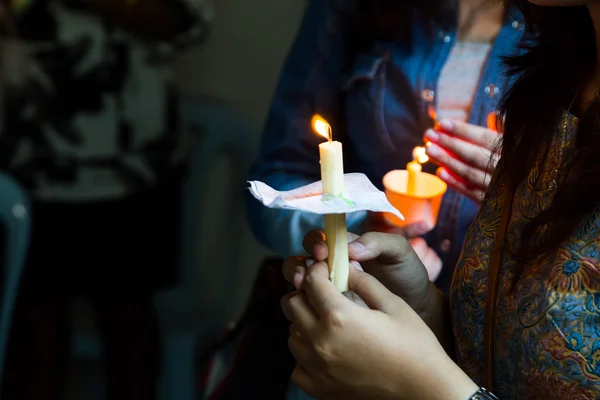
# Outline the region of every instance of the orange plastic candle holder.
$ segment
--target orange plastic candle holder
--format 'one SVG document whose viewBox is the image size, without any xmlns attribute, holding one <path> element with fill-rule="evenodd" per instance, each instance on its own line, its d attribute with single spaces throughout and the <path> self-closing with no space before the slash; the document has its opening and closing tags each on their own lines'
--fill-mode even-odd
<svg viewBox="0 0 600 400">
<path fill-rule="evenodd" d="M 405 218 L 404 222 L 394 215 L 389 213 L 384 214 L 385 219 L 393 225 L 401 227 L 419 222 L 424 222 L 433 228 L 436 224 L 443 196 L 447 189 L 446 183 L 436 176 L 425 172 L 419 172 L 415 178 L 419 180 L 416 186 L 418 191 L 407 195 L 408 171 L 404 170 L 394 170 L 389 172 L 384 176 L 383 181 L 385 189 L 385 193 L 390 203 L 402 213 Z"/>
</svg>

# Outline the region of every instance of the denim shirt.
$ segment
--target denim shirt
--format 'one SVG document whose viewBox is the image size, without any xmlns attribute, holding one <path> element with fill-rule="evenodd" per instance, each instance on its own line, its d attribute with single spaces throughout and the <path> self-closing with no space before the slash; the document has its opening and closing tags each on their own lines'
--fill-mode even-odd
<svg viewBox="0 0 600 400">
<path fill-rule="evenodd" d="M 345 0 L 310 0 L 300 30 L 282 71 L 265 128 L 258 159 L 251 171 L 251 180 L 260 180 L 279 190 L 290 190 L 320 179 L 318 144 L 323 141 L 311 131 L 310 122 L 314 113 L 322 114 L 332 126 L 334 138 L 344 141 L 345 172 L 362 172 L 382 190 L 382 178 L 390 170 L 406 168 L 415 146 L 422 145 L 424 132 L 433 125 L 426 110 L 436 102 L 436 90 L 441 71 L 456 39 L 456 29 L 447 29 L 415 13 L 412 23 L 410 39 L 403 43 L 375 42 L 370 52 L 358 52 L 348 66 L 349 17 L 355 5 Z M 323 227 L 323 216 L 294 211 L 269 209 L 248 196 L 247 211 L 253 231 L 263 244 L 282 255 L 302 254 L 302 238 L 309 230 Z M 436 228 L 425 237 L 429 244 L 441 257 L 445 267 L 438 281 L 439 286 L 447 290 L 466 233 L 478 210 L 475 203 L 453 190 L 448 190 L 444 197 Z M 507 82 L 503 76 L 501 56 L 515 53 L 524 24 L 510 12 L 494 44 L 480 79 L 468 123 L 485 126 L 489 114 L 495 111 Z M 348 214 L 348 230 L 359 234 L 366 213 Z M 434 173 L 436 167 L 430 163 L 424 166 L 424 171 Z"/>
</svg>

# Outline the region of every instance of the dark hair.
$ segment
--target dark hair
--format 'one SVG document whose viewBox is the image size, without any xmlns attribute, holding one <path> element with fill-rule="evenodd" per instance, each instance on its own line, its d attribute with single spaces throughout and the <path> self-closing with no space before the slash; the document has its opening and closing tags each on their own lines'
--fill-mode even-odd
<svg viewBox="0 0 600 400">
<path fill-rule="evenodd" d="M 498 179 L 503 180 L 513 189 L 523 182 L 539 156 L 547 151 L 552 135 L 558 128 L 563 112 L 574 106 L 573 110 L 580 108 L 577 99 L 593 77 L 596 66 L 596 54 L 595 31 L 586 6 L 560 7 L 543 7 L 534 5 L 525 0 L 505 0 L 505 5 L 519 8 L 525 16 L 526 28 L 521 46 L 524 51 L 519 55 L 506 58 L 509 73 L 516 81 L 503 100 L 500 113 L 504 116 L 503 131 L 502 156 L 498 166 Z M 600 104 L 594 101 L 580 116 L 580 120 L 573 152 L 568 155 L 567 164 L 560 167 L 565 171 L 565 177 L 558 185 L 557 191 L 551 205 L 528 223 L 522 233 L 522 242 L 516 253 L 520 271 L 533 259 L 560 245 L 577 227 L 583 219 L 589 216 L 600 202 L 600 122 L 599 118 Z"/>
</svg>

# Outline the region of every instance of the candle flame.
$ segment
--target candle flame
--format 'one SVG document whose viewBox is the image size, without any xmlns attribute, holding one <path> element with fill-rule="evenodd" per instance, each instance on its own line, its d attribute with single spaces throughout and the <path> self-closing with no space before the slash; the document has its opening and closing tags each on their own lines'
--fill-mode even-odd
<svg viewBox="0 0 600 400">
<path fill-rule="evenodd" d="M 418 146 L 414 148 L 413 153 L 413 157 L 414 161 L 419 163 L 420 164 L 426 163 L 429 159 L 429 158 L 426 153 L 426 148 L 424 147 Z"/>
<path fill-rule="evenodd" d="M 433 127 L 435 130 L 439 130 L 439 127 L 437 114 L 433 105 L 431 104 L 428 105 L 428 109 L 427 111 L 429 116 L 432 120 L 434 125 Z"/>
<path fill-rule="evenodd" d="M 327 121 L 322 117 L 317 114 L 313 116 L 311 123 L 313 131 L 319 135 L 325 138 L 329 141 L 332 141 L 332 131 L 331 127 Z"/>
</svg>

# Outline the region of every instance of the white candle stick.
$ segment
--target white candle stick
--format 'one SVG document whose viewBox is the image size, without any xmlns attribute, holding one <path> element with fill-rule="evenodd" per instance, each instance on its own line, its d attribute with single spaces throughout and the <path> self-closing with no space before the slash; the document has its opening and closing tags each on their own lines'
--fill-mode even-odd
<svg viewBox="0 0 600 400">
<path fill-rule="evenodd" d="M 344 178 L 342 144 L 332 140 L 331 126 L 320 116 L 314 116 L 312 125 L 315 132 L 327 138 L 328 141 L 319 145 L 322 184 L 324 196 L 342 196 L 344 188 Z M 343 292 L 348 291 L 349 263 L 346 218 L 345 214 L 327 214 L 325 218 L 325 234 L 329 252 L 328 263 L 330 271 L 330 278 L 336 287 Z"/>
</svg>

